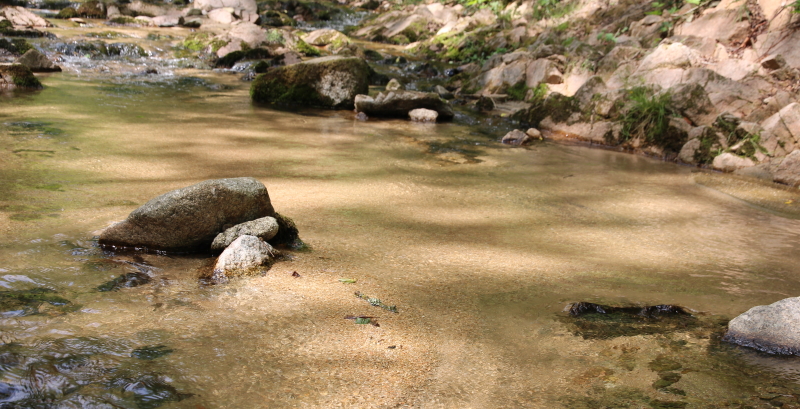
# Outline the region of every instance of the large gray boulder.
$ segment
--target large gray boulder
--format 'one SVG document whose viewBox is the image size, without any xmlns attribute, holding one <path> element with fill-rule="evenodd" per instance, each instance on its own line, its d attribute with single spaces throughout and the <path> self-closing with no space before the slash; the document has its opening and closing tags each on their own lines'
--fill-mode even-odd
<svg viewBox="0 0 800 409">
<path fill-rule="evenodd" d="M 166 193 L 151 200 L 131 213 L 126 220 L 110 226 L 100 235 L 99 243 L 105 246 L 134 248 L 146 250 L 158 250 L 172 252 L 187 252 L 208 251 L 210 245 L 216 236 L 228 227 L 267 216 L 275 216 L 266 187 L 255 178 L 237 178 L 210 180 Z"/>
<path fill-rule="evenodd" d="M 218 258 L 213 271 L 212 280 L 220 282 L 225 281 L 230 278 L 258 274 L 268 270 L 275 257 L 275 251 L 268 243 L 257 237 L 249 235 L 243 235 L 238 238 L 226 248 Z"/>
<path fill-rule="evenodd" d="M 435 93 L 428 93 L 413 91 L 396 90 L 398 91 L 381 92 L 374 98 L 367 95 L 357 95 L 355 99 L 355 107 L 356 111 L 365 113 L 371 116 L 382 117 L 408 117 L 410 111 L 420 108 L 430 109 L 437 112 L 440 119 L 448 120 L 454 118 L 454 112 L 449 103 L 441 98 Z"/>
<path fill-rule="evenodd" d="M 26 66 L 33 72 L 60 72 L 62 71 L 61 67 L 57 66 L 44 55 L 36 49 L 30 49 L 16 60 L 15 63 Z"/>
<path fill-rule="evenodd" d="M 268 102 L 291 105 L 310 106 L 328 108 L 348 109 L 353 108 L 356 95 L 368 93 L 370 68 L 362 58 L 351 57 L 327 56 L 287 66 L 270 68 L 266 73 L 258 75 L 252 84 L 250 92 L 253 100 L 257 102 Z"/>
<path fill-rule="evenodd" d="M 279 225 L 275 217 L 265 217 L 239 224 L 227 229 L 223 232 L 217 235 L 211 245 L 211 250 L 215 252 L 223 250 L 239 237 L 246 235 L 258 237 L 266 241 L 275 237 L 279 230 Z"/>
<path fill-rule="evenodd" d="M 800 150 L 795 150 L 786 156 L 774 171 L 774 180 L 794 187 L 800 186 Z"/>
<path fill-rule="evenodd" d="M 728 330 L 722 340 L 749 347 L 765 352 L 779 354 L 800 354 L 800 296 L 781 300 L 770 305 L 754 307 L 730 321 L 728 325 Z"/>
</svg>

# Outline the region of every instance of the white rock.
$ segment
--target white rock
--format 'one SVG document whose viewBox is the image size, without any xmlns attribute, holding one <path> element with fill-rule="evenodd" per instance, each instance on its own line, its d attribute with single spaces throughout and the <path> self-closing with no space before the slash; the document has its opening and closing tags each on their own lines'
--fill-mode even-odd
<svg viewBox="0 0 800 409">
<path fill-rule="evenodd" d="M 275 254 L 274 249 L 267 243 L 258 237 L 247 235 L 243 235 L 238 238 L 225 249 L 219 256 L 215 265 L 212 278 L 216 281 L 223 281 L 228 278 L 256 274 L 269 269 L 269 264 L 273 261 Z"/>
<path fill-rule="evenodd" d="M 738 156 L 732 153 L 727 152 L 721 154 L 714 158 L 712 165 L 714 169 L 726 172 L 732 172 L 742 168 L 754 166 L 755 164 L 751 159 Z"/>
<path fill-rule="evenodd" d="M 215 22 L 223 24 L 230 24 L 236 20 L 234 16 L 234 9 L 226 7 L 227 8 L 212 9 L 214 10 L 209 11 L 207 15 L 209 19 Z"/>
<path fill-rule="evenodd" d="M 534 128 L 530 128 L 525 132 L 530 138 L 537 139 L 542 139 L 542 135 L 540 131 L 538 129 Z"/>
<path fill-rule="evenodd" d="M 438 117 L 438 112 L 433 110 L 422 108 L 417 108 L 409 112 L 409 116 L 412 121 L 417 122 L 435 122 Z"/>
<path fill-rule="evenodd" d="M 800 354 L 800 297 L 782 299 L 770 305 L 754 307 L 730 321 L 728 325 L 728 329 L 723 340 L 763 351 L 763 352 L 783 354 Z"/>
</svg>

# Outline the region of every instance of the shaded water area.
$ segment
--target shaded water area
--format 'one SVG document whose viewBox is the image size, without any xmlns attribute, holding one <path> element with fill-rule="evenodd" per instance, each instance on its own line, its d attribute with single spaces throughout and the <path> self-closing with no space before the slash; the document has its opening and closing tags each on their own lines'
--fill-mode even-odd
<svg viewBox="0 0 800 409">
<path fill-rule="evenodd" d="M 727 320 L 754 306 L 800 293 L 800 222 L 696 183 L 691 169 L 626 154 L 546 142 L 524 149 L 503 147 L 480 129 L 458 124 L 421 125 L 399 120 L 356 122 L 351 112 L 278 110 L 250 104 L 246 84 L 227 74 L 189 71 L 147 79 L 60 74 L 42 78 L 45 90 L 3 99 L 0 117 L 0 306 L 0 407 L 248 408 L 253 407 L 566 408 L 677 408 L 798 406 L 800 360 L 770 357 L 719 342 Z M 294 219 L 311 251 L 293 252 L 264 276 L 205 286 L 198 279 L 209 258 L 109 252 L 96 247 L 97 232 L 158 194 L 211 178 L 253 176 L 266 184 L 276 210 Z M 692 315 L 676 317 L 569 315 L 564 308 L 577 301 L 626 306 L 680 305 Z M 370 305 L 370 297 L 397 308 L 397 313 Z M 380 325 L 361 325 L 357 316 L 374 316 Z M 146 277 L 126 284 L 119 276 Z"/>
</svg>

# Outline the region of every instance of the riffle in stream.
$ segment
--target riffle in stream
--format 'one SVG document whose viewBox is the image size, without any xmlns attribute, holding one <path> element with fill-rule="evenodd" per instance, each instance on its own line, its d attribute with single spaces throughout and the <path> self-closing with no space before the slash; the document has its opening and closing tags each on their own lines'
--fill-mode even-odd
<svg viewBox="0 0 800 409">
<path fill-rule="evenodd" d="M 0 407 L 248 408 L 252 407 L 601 408 L 797 407 L 799 362 L 793 357 L 767 357 L 719 341 L 727 320 L 749 308 L 799 294 L 800 223 L 696 183 L 691 169 L 632 155 L 545 142 L 526 148 L 501 147 L 497 138 L 458 123 L 423 125 L 400 120 L 356 121 L 352 112 L 316 111 L 289 112 L 250 104 L 246 85 L 231 75 L 198 71 L 140 81 L 127 77 L 88 78 L 66 73 L 43 78 L 46 89 L 5 99 L 0 121 L 0 261 L 3 310 L 0 321 Z M 293 252 L 264 276 L 207 286 L 198 279 L 209 258 L 109 252 L 98 248 L 94 239 L 100 230 L 158 194 L 211 178 L 254 176 L 267 186 L 276 210 L 293 218 L 311 251 Z M 564 307 L 580 301 L 609 305 L 680 305 L 693 314 L 690 321 L 676 323 L 592 316 L 570 317 Z M 149 276 L 150 282 L 114 289 L 103 284 L 130 273 Z M 365 295 L 398 307 L 396 313 L 370 305 Z M 358 324 L 357 316 L 376 316 L 380 326 Z"/>
</svg>

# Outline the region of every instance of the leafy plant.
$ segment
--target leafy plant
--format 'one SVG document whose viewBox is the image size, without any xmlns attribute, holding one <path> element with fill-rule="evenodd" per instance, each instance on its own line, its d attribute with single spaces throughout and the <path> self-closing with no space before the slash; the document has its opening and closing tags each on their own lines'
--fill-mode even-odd
<svg viewBox="0 0 800 409">
<path fill-rule="evenodd" d="M 387 305 L 383 303 L 380 299 L 372 297 L 367 296 L 359 292 L 355 292 L 356 297 L 360 298 L 368 302 L 370 305 L 379 307 L 394 313 L 398 313 L 397 307 L 394 305 Z"/>
<path fill-rule="evenodd" d="M 597 35 L 597 39 L 603 42 L 607 43 L 612 44 L 616 43 L 617 39 L 614 33 L 608 33 L 602 32 Z"/>
<path fill-rule="evenodd" d="M 652 90 L 646 87 L 636 87 L 629 91 L 630 108 L 622 116 L 621 120 L 623 127 L 620 134 L 623 141 L 639 138 L 649 143 L 663 146 L 668 143 L 667 132 L 670 118 L 677 115 L 677 111 L 670 106 L 670 97 L 669 92 L 654 96 Z"/>
</svg>

